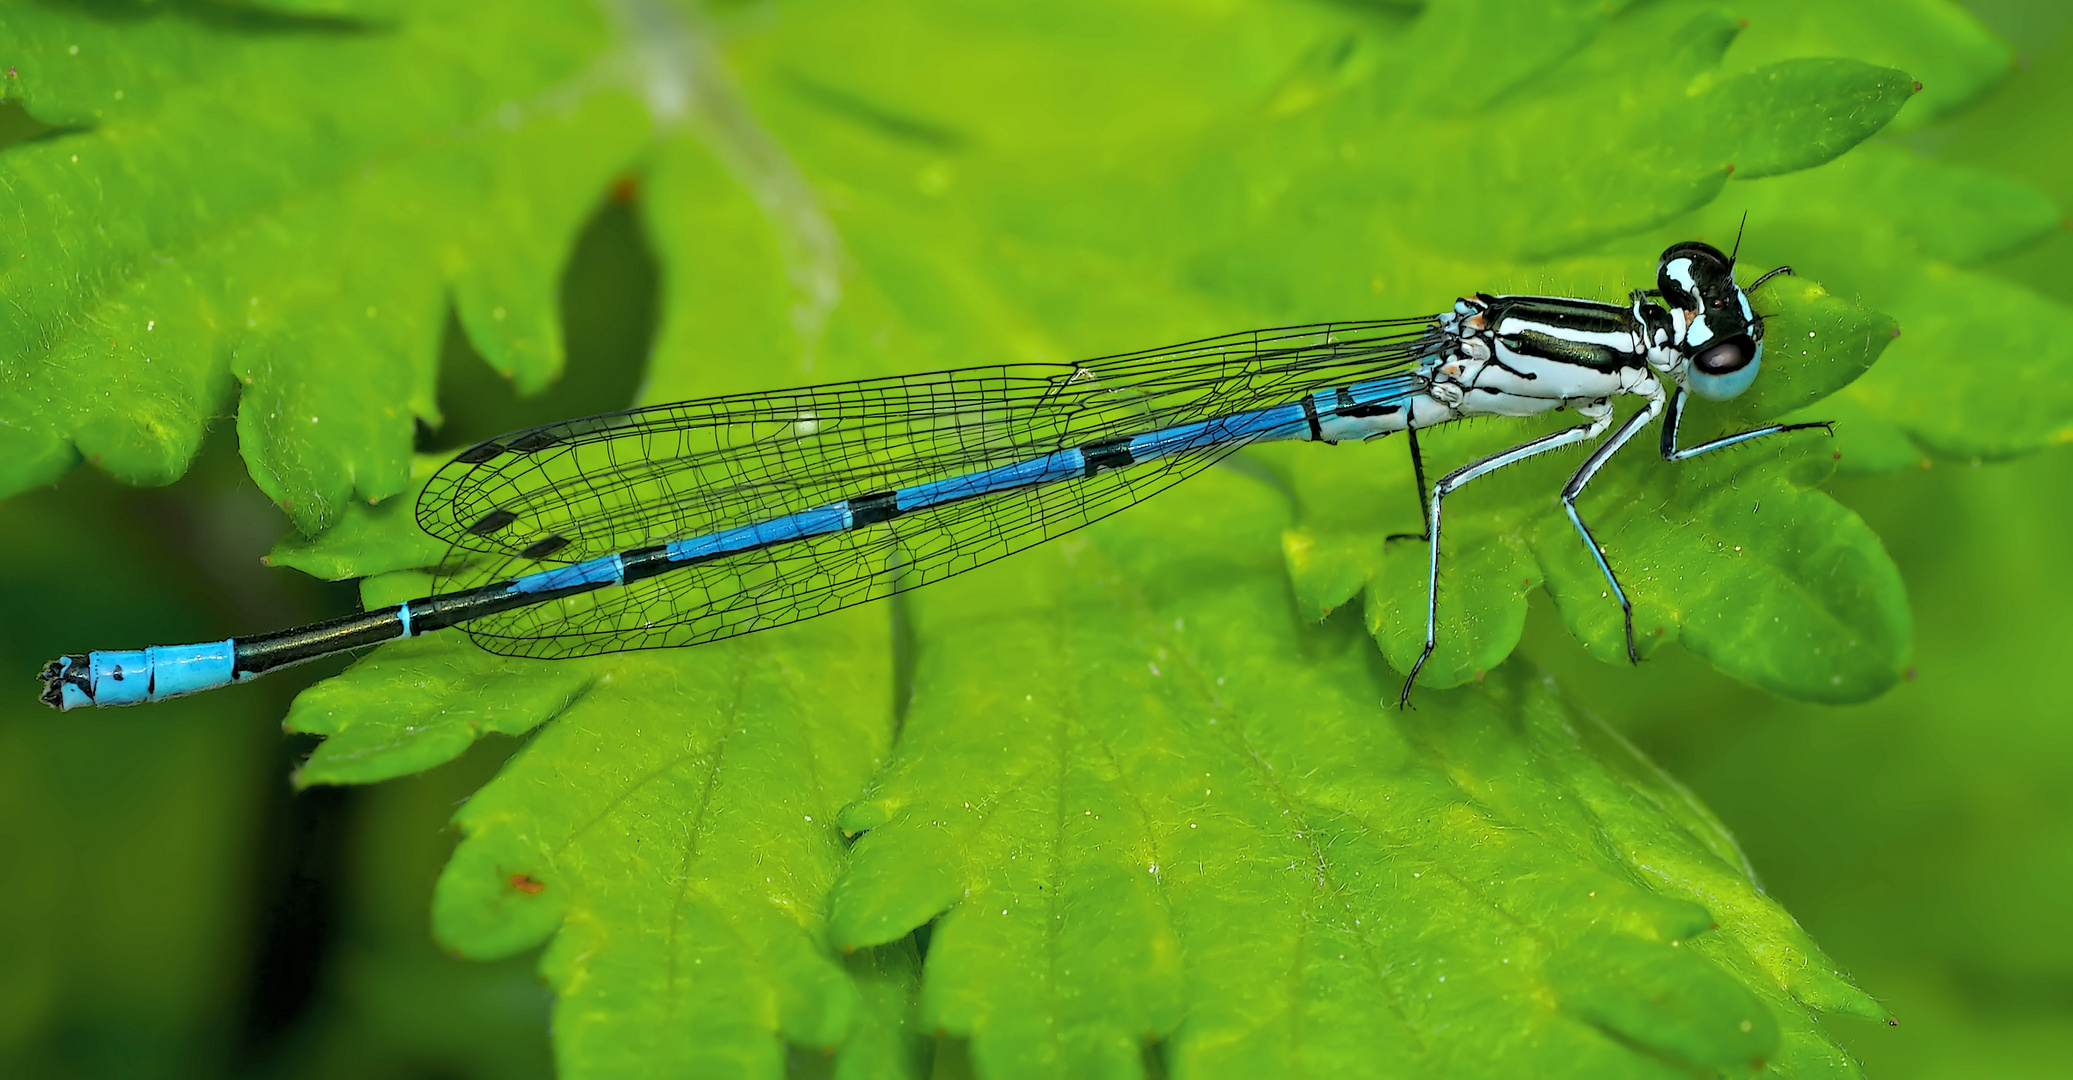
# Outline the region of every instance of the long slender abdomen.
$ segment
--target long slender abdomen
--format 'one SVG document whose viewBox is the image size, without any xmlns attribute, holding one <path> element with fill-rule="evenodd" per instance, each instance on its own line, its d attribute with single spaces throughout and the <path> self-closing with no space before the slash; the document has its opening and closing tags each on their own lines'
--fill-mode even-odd
<svg viewBox="0 0 2073 1080">
<path fill-rule="evenodd" d="M 1024 460 L 886 491 L 860 494 L 846 500 L 651 547 L 605 555 L 458 592 L 443 594 L 270 634 L 208 643 L 69 655 L 50 662 L 42 672 L 44 702 L 59 708 L 142 704 L 244 681 L 282 667 L 464 623 L 472 619 L 598 589 L 628 584 L 679 567 L 874 524 L 959 501 L 1075 479 L 1173 455 L 1265 439 L 1318 439 L 1323 426 L 1362 416 L 1373 428 L 1413 382 L 1397 377 L 1309 395 L 1299 401 L 1039 454 Z"/>
</svg>

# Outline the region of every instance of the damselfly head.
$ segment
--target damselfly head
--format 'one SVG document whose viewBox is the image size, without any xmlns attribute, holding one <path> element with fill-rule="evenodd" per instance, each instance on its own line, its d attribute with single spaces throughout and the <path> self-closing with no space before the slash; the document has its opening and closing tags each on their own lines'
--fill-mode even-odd
<svg viewBox="0 0 2073 1080">
<path fill-rule="evenodd" d="M 1666 303 L 1680 315 L 1678 349 L 1686 359 L 1684 382 L 1692 392 L 1707 399 L 1724 400 L 1737 396 L 1753 382 L 1761 364 L 1763 328 L 1744 292 L 1733 279 L 1733 259 L 1707 244 L 1695 241 L 1676 244 L 1664 251 L 1659 262 L 1658 287 Z"/>
</svg>

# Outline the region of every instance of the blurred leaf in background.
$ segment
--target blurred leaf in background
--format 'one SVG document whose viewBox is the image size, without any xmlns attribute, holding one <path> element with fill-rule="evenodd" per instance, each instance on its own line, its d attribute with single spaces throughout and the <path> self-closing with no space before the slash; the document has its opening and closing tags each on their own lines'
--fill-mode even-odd
<svg viewBox="0 0 2073 1080">
<path fill-rule="evenodd" d="M 1692 421 L 1725 426 L 1832 398 L 1847 472 L 2027 453 L 2064 440 L 2068 357 L 2047 327 L 2069 291 L 2041 247 L 2069 193 L 2003 159 L 1983 98 L 2007 72 L 2008 48 L 1950 3 L 1583 4 L 962 6 L 551 4 L 516 9 L 344 3 L 11 8 L 7 167 L 20 256 L 0 276 L 18 316 L 0 386 L 8 488 L 34 487 L 83 457 L 135 483 L 176 477 L 237 390 L 237 442 L 254 479 L 301 530 L 273 558 L 333 578 L 369 573 L 369 602 L 423 588 L 409 514 L 412 454 L 553 416 L 705 393 L 1007 359 L 1062 360 L 1244 325 L 1435 310 L 1462 288 L 1623 296 L 1669 237 L 1726 240 L 1750 208 L 1749 263 L 1793 260 L 1812 281 L 1773 283 L 1781 336 L 1761 394 Z M 1443 663 L 1419 715 L 1376 717 L 1388 678 L 1344 620 L 1298 628 L 1360 595 L 1383 656 L 1402 665 L 1410 564 L 1380 544 L 1417 503 L 1395 448 L 1296 448 L 1015 566 L 922 595 L 889 626 L 882 609 L 705 650 L 522 668 L 439 637 L 390 648 L 298 701 L 290 726 L 331 735 L 298 775 L 305 784 L 365 782 L 433 767 L 487 733 L 541 731 L 457 817 L 466 839 L 439 884 L 435 932 L 470 956 L 507 956 L 543 941 L 564 1071 L 713 1068 L 912 1075 L 942 1029 L 937 1065 L 1006 1077 L 1097 1063 L 1128 1076 L 1144 1051 L 1175 1071 L 1403 1068 L 1645 1074 L 1660 1066 L 1848 1073 L 1816 1009 L 1882 1016 L 1761 893 L 1713 817 L 1574 707 L 1581 699 L 1702 777 L 1728 767 L 1683 750 L 1772 716 L 1794 736 L 1830 722 L 1715 672 L 1802 700 L 1863 701 L 1977 623 L 1907 555 L 1953 518 L 1895 511 L 1921 480 L 1848 481 L 1901 561 L 1827 487 L 1830 446 L 1811 437 L 1674 472 L 1630 450 L 1587 501 L 1662 637 L 1644 674 L 1586 664 L 1558 623 L 1603 659 L 1617 623 L 1547 500 L 1563 463 L 1490 485 L 1458 520 Z M 414 950 L 429 825 L 501 755 L 493 740 L 459 765 L 364 801 L 328 916 L 282 920 L 322 946 L 301 1007 L 250 1006 L 240 1039 L 228 990 L 96 1022 L 208 1048 L 165 1069 L 278 1068 L 316 1053 L 341 1070 L 509 1073 L 538 1042 L 538 1008 L 503 965 L 471 967 Z M 191 626 L 231 586 L 148 565 L 149 540 L 90 512 L 125 500 L 73 478 L 22 507 L 24 609 L 82 611 L 108 624 L 18 627 L 23 667 L 59 646 L 205 638 L 309 617 L 247 610 Z M 80 965 L 47 937 L 30 950 L 18 1053 L 86 1075 L 121 1071 L 81 1041 Z M 2068 974 L 2046 949 L 2009 977 L 1992 934 L 1893 965 L 1914 988 L 1962 954 L 1995 993 L 2058 1001 Z M 26 764 L 20 842 L 57 853 L 68 802 Z M 89 590 L 58 592 L 77 534 L 112 544 Z M 1490 424 L 1431 440 L 1442 463 L 1531 432 Z M 1705 794 L 1756 814 L 1774 783 L 1746 767 Z M 1502 661 L 1524 634 L 1527 654 L 1589 690 L 1577 699 Z M 2010 738 L 2043 737 L 2043 698 L 2009 702 Z M 238 515 L 201 500 L 192 476 L 171 499 L 215 530 Z M 265 896 L 214 847 L 207 888 Z M 214 535 L 186 548 L 205 567 L 260 547 Z M 1193 756 L 1240 780 L 1191 799 Z M 2015 525 L 1967 538 L 2034 559 Z M 615 259 L 563 258 L 608 190 L 587 234 Z M 1898 919 L 1835 933 L 1875 951 Z M 1298 973 L 1285 989 L 1248 997 L 1261 969 Z M 1819 875 L 1779 876 L 1825 913 Z M 1903 574 L 1919 595 L 1920 647 L 1900 598 Z M 181 987 L 237 978 L 172 964 Z M 38 880 L 86 882 L 43 855 Z M 1905 708 L 1912 685 L 1861 713 Z M 2019 41 L 2064 29 L 2037 15 Z"/>
</svg>

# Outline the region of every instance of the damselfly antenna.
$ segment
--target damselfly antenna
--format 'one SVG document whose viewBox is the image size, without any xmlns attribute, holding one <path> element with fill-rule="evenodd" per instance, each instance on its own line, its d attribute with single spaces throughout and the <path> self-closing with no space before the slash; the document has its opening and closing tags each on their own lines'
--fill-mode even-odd
<svg viewBox="0 0 2073 1080">
<path fill-rule="evenodd" d="M 1730 268 L 1734 267 L 1739 251 L 1739 246 L 1746 228 L 1748 213 L 1746 209 L 1738 228 L 1737 237 L 1729 256 L 1728 263 Z"/>
</svg>

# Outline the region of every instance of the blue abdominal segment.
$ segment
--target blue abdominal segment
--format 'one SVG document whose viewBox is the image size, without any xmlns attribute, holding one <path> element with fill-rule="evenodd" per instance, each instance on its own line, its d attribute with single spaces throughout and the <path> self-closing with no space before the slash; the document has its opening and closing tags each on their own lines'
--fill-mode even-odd
<svg viewBox="0 0 2073 1080">
<path fill-rule="evenodd" d="M 847 503 L 815 508 L 766 521 L 670 543 L 665 548 L 670 561 L 680 563 L 705 559 L 731 553 L 839 531 L 849 527 L 851 515 Z"/>
<path fill-rule="evenodd" d="M 623 558 L 617 553 L 549 570 L 527 574 L 513 580 L 510 585 L 511 592 L 522 594 L 552 592 L 621 583 L 623 576 Z"/>
<path fill-rule="evenodd" d="M 1302 403 L 1295 403 L 1157 430 L 1132 438 L 1129 444 L 1132 460 L 1141 462 L 1180 453 L 1219 446 L 1229 443 L 1266 438 L 1308 438 L 1308 420 Z"/>
<path fill-rule="evenodd" d="M 233 682 L 234 641 L 228 640 L 201 644 L 151 647 L 141 650 L 92 652 L 83 657 L 69 656 L 52 663 L 59 668 L 60 707 L 66 709 L 87 705 L 123 705 L 150 702 L 218 687 Z"/>
<path fill-rule="evenodd" d="M 1074 448 L 1054 452 L 1037 458 L 897 490 L 895 503 L 899 512 L 908 512 L 967 498 L 1085 475 L 1085 459 L 1081 450 Z"/>
</svg>

